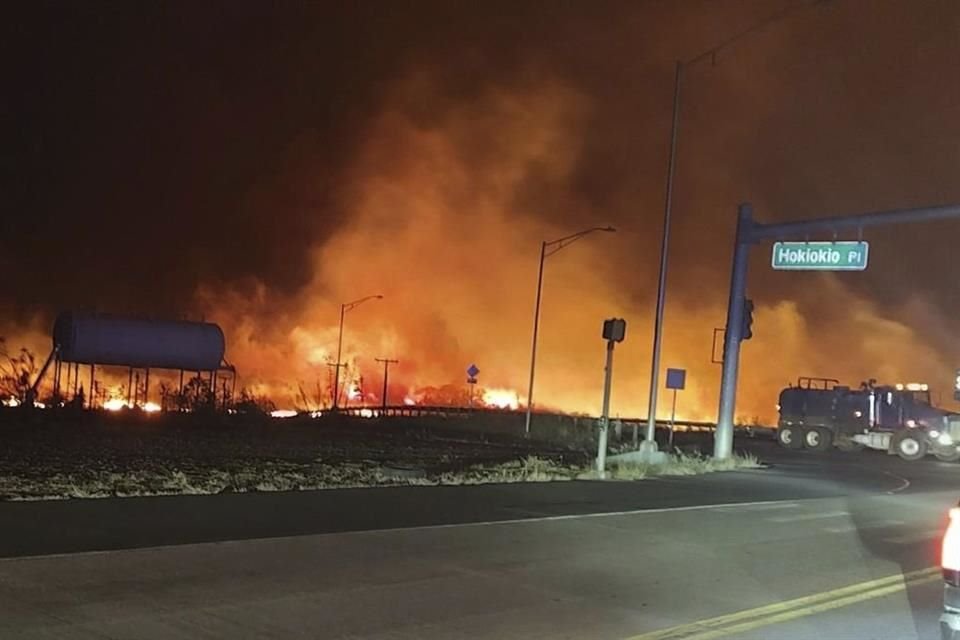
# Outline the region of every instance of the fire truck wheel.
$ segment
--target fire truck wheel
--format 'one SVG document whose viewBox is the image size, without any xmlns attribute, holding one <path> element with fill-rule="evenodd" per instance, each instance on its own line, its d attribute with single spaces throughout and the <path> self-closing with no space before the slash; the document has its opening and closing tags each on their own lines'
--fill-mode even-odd
<svg viewBox="0 0 960 640">
<path fill-rule="evenodd" d="M 832 433 L 827 429 L 817 427 L 813 427 L 806 430 L 803 435 L 803 443 L 806 448 L 816 451 L 824 451 L 829 450 L 832 445 Z"/>
<path fill-rule="evenodd" d="M 938 460 L 945 462 L 955 462 L 960 460 L 960 451 L 956 450 L 956 446 L 947 447 L 935 446 L 931 448 L 934 455 Z"/>
<path fill-rule="evenodd" d="M 790 449 L 798 449 L 803 446 L 802 435 L 802 430 L 796 426 L 788 425 L 783 425 L 778 427 L 777 434 L 777 438 L 778 442 L 782 447 Z"/>
<path fill-rule="evenodd" d="M 894 452 L 904 460 L 913 461 L 922 459 L 927 454 L 927 443 L 922 433 L 918 433 L 910 429 L 906 429 L 896 432 L 892 439 L 891 446 Z"/>
</svg>

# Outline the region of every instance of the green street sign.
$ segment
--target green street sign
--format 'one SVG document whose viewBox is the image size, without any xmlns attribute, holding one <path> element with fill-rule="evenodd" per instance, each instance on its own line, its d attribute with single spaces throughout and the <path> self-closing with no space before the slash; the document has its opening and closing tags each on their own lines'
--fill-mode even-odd
<svg viewBox="0 0 960 640">
<path fill-rule="evenodd" d="M 771 263 L 773 269 L 780 270 L 848 271 L 861 271 L 867 268 L 869 243 L 863 241 L 839 241 L 835 242 L 774 242 Z"/>
</svg>

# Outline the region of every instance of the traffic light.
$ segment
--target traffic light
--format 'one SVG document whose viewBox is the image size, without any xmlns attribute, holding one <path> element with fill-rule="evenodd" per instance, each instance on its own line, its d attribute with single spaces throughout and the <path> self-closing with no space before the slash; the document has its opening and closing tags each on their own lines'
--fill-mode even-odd
<svg viewBox="0 0 960 640">
<path fill-rule="evenodd" d="M 611 319 L 605 320 L 603 324 L 602 337 L 607 340 L 610 341 L 620 342 L 624 340 L 625 334 L 625 319 L 612 318 Z"/>
<path fill-rule="evenodd" d="M 752 336 L 752 328 L 753 320 L 754 302 L 750 299 L 745 299 L 744 302 L 742 325 L 741 340 L 749 340 Z"/>
</svg>

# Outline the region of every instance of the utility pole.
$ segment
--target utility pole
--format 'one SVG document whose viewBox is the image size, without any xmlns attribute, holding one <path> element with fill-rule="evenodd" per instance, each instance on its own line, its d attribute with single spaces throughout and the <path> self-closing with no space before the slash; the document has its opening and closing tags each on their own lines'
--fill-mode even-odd
<svg viewBox="0 0 960 640">
<path fill-rule="evenodd" d="M 334 372 L 332 375 L 332 382 L 328 377 L 328 383 L 331 384 L 330 394 L 331 398 L 331 409 L 335 410 L 338 406 L 339 384 L 339 368 L 346 366 L 345 364 L 328 362 L 326 366 L 334 368 Z"/>
<path fill-rule="evenodd" d="M 388 373 L 390 364 L 397 364 L 400 360 L 385 358 L 375 358 L 375 361 L 383 363 L 384 367 L 382 402 L 382 408 L 386 409 L 388 405 L 387 397 L 388 391 Z"/>
</svg>

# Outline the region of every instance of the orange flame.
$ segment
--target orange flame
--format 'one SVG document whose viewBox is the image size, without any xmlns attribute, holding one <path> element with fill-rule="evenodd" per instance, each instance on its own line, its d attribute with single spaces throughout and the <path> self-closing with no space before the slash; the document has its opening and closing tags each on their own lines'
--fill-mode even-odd
<svg viewBox="0 0 960 640">
<path fill-rule="evenodd" d="M 483 403 L 488 406 L 503 409 L 517 410 L 520 405 L 518 395 L 516 391 L 508 389 L 488 389 L 483 391 L 482 399 Z"/>
</svg>

